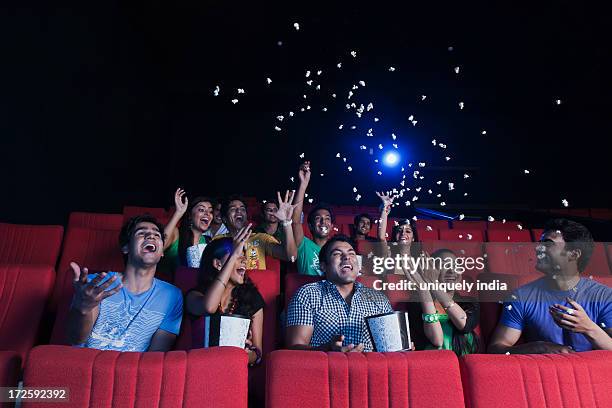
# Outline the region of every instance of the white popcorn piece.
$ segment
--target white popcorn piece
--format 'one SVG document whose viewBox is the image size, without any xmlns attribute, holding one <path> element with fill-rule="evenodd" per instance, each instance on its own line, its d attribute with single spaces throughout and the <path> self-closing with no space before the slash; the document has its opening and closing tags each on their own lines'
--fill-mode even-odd
<svg viewBox="0 0 612 408">
<path fill-rule="evenodd" d="M 272 82 L 272 79 L 268 77 L 269 78 L 266 78 L 267 83 L 269 86 Z"/>
<path fill-rule="evenodd" d="M 507 305 L 506 308 L 509 312 L 510 311 L 512 310 L 512 305 Z"/>
<path fill-rule="evenodd" d="M 341 68 L 342 67 L 342 63 L 338 63 L 337 66 L 337 68 Z"/>
<path fill-rule="evenodd" d="M 388 70 L 391 72 L 393 72 L 397 69 L 395 67 L 391 66 L 390 66 Z"/>
<path fill-rule="evenodd" d="M 339 154 L 338 152 L 336 155 L 336 158 L 340 158 L 341 156 L 340 152 Z"/>
<path fill-rule="evenodd" d="M 363 87 L 364 87 L 366 86 L 365 81 L 361 80 L 360 82 L 359 80 L 359 84 Z"/>
<path fill-rule="evenodd" d="M 530 174 L 530 171 L 527 169 L 525 169 L 524 172 L 524 174 Z"/>
<path fill-rule="evenodd" d="M 314 200 L 311 198 L 309 199 L 308 200 L 309 203 L 313 203 Z"/>
<path fill-rule="evenodd" d="M 565 199 L 562 200 L 562 204 L 564 207 L 568 207 L 569 206 L 569 202 Z"/>
<path fill-rule="evenodd" d="M 396 149 L 398 149 L 398 145 L 394 143 L 394 144 L 391 145 Z"/>
<path fill-rule="evenodd" d="M 518 223 L 517 227 L 519 230 L 523 230 L 523 226 L 519 224 Z"/>
<path fill-rule="evenodd" d="M 244 94 L 245 92 L 245 90 L 241 88 L 238 88 L 237 91 L 238 94 Z"/>
<path fill-rule="evenodd" d="M 318 84 L 315 88 L 316 90 L 320 90 L 321 88 L 320 84 Z"/>
<path fill-rule="evenodd" d="M 464 102 L 459 102 L 460 111 L 461 110 L 463 110 L 465 105 Z"/>
<path fill-rule="evenodd" d="M 457 74 L 459 74 L 460 70 L 460 68 L 461 67 L 457 66 L 454 68 L 454 72 Z"/>
<path fill-rule="evenodd" d="M 375 117 L 374 120 L 374 122 L 378 122 L 379 120 L 379 118 Z"/>
<path fill-rule="evenodd" d="M 293 182 L 294 182 L 294 177 L 290 177 L 290 181 Z"/>
<path fill-rule="evenodd" d="M 559 105 L 563 102 L 559 99 L 558 99 L 555 101 L 556 105 Z"/>
<path fill-rule="evenodd" d="M 350 53 L 352 57 L 356 58 L 357 54 L 357 52 L 353 50 L 353 51 L 350 52 Z"/>
<path fill-rule="evenodd" d="M 239 100 L 237 99 L 233 99 L 230 101 L 234 104 L 237 104 Z"/>
<path fill-rule="evenodd" d="M 464 192 L 464 196 L 467 197 L 468 195 L 467 191 L 465 194 Z"/>
<path fill-rule="evenodd" d="M 488 216 L 488 220 L 489 222 L 493 222 L 495 221 L 494 217 L 490 216 Z"/>
<path fill-rule="evenodd" d="M 440 205 L 442 206 L 446 206 L 446 203 L 445 202 L 441 202 Z"/>
<path fill-rule="evenodd" d="M 353 187 L 353 192 L 357 193 L 356 192 L 358 191 L 356 187 Z"/>
<path fill-rule="evenodd" d="M 378 175 L 382 175 L 382 171 L 378 171 L 377 173 Z"/>
<path fill-rule="evenodd" d="M 470 177 L 467 173 L 465 174 L 464 175 L 464 179 L 466 179 Z"/>
<path fill-rule="evenodd" d="M 428 97 L 426 95 L 421 95 L 421 100 L 423 101 Z"/>
<path fill-rule="evenodd" d="M 273 128 L 277 131 L 281 131 L 282 129 L 280 127 L 276 126 Z"/>
<path fill-rule="evenodd" d="M 307 105 L 306 109 L 309 110 L 311 109 L 311 106 L 309 105 Z"/>
<path fill-rule="evenodd" d="M 467 236 L 468 240 L 472 240 L 473 237 L 472 234 L 468 233 Z"/>
<path fill-rule="evenodd" d="M 367 106 L 367 111 L 369 111 L 373 109 L 374 107 L 373 103 L 370 102 Z"/>
<path fill-rule="evenodd" d="M 502 224 L 505 224 L 506 223 L 506 219 L 504 219 L 506 218 L 502 219 Z"/>
<path fill-rule="evenodd" d="M 320 176 L 323 177 L 324 175 L 324 173 L 320 173 Z"/>
<path fill-rule="evenodd" d="M 291 256 L 291 263 L 295 263 L 295 256 Z"/>
<path fill-rule="evenodd" d="M 464 214 L 460 214 L 459 216 L 459 220 L 463 220 L 465 217 L 465 215 Z"/>
<path fill-rule="evenodd" d="M 353 96 L 353 92 L 351 91 L 349 91 L 348 96 L 347 100 L 348 99 L 349 99 Z"/>
<path fill-rule="evenodd" d="M 327 108 L 325 107 L 323 107 L 322 110 L 323 112 L 327 112 Z"/>
<path fill-rule="evenodd" d="M 307 70 L 305 74 L 305 77 L 308 78 L 310 76 L 311 72 L 310 70 Z"/>
<path fill-rule="evenodd" d="M 446 161 L 450 161 L 452 159 L 450 157 L 446 156 L 445 159 Z"/>
<path fill-rule="evenodd" d="M 418 163 L 419 167 L 425 167 L 426 165 L 426 163 L 424 162 L 420 162 Z"/>
<path fill-rule="evenodd" d="M 299 32 L 300 27 L 299 23 L 295 22 L 293 25 L 293 26 L 297 32 L 298 30 Z"/>
<path fill-rule="evenodd" d="M 362 196 L 358 194 L 355 198 L 356 201 L 359 201 L 361 197 Z"/>
<path fill-rule="evenodd" d="M 450 46 L 446 49 L 450 52 L 454 50 L 454 47 Z"/>
<path fill-rule="evenodd" d="M 213 91 L 213 93 L 215 97 L 219 95 L 220 91 L 220 87 L 217 85 Z"/>
<path fill-rule="evenodd" d="M 432 231 L 433 230 L 431 226 L 427 225 L 426 228 L 427 231 Z"/>
<path fill-rule="evenodd" d="M 352 167 L 351 166 L 347 166 L 349 167 L 347 168 L 349 172 L 352 172 Z"/>
<path fill-rule="evenodd" d="M 486 135 L 487 133 L 487 131 L 486 130 L 482 130 L 481 133 L 482 135 Z"/>
<path fill-rule="evenodd" d="M 415 125 L 419 122 L 415 120 L 414 119 L 411 123 L 414 125 L 412 126 L 417 126 Z"/>
<path fill-rule="evenodd" d="M 449 191 L 455 190 L 454 189 L 454 183 L 448 183 L 448 185 Z"/>
<path fill-rule="evenodd" d="M 414 115 L 410 115 L 408 119 L 409 121 L 413 121 L 414 119 Z"/>
<path fill-rule="evenodd" d="M 437 140 L 435 139 L 432 140 L 432 145 L 435 146 L 437 145 Z"/>
<path fill-rule="evenodd" d="M 410 200 L 409 200 L 405 202 L 405 206 L 410 206 L 411 204 Z"/>
<path fill-rule="evenodd" d="M 299 156 L 300 158 L 304 158 L 305 154 L 303 153 L 302 152 Z"/>
<path fill-rule="evenodd" d="M 382 150 L 383 149 L 383 145 L 381 143 L 380 145 L 379 143 L 378 148 Z"/>
<path fill-rule="evenodd" d="M 278 119 L 276 120 L 283 121 L 284 117 L 283 115 L 280 115 L 276 117 Z"/>
<path fill-rule="evenodd" d="M 353 124 L 351 127 L 352 130 L 355 130 L 356 128 L 355 124 L 354 126 Z"/>
<path fill-rule="evenodd" d="M 411 201 L 413 202 L 418 200 L 418 197 L 417 196 L 413 196 L 412 200 Z"/>
<path fill-rule="evenodd" d="M 312 86 L 313 80 L 309 80 L 305 82 L 308 84 L 306 85 Z"/>
<path fill-rule="evenodd" d="M 343 162 L 346 162 L 348 160 L 344 157 L 342 158 Z"/>
<path fill-rule="evenodd" d="M 428 192 L 430 195 L 434 192 L 430 189 L 429 188 Z"/>
<path fill-rule="evenodd" d="M 294 112 L 290 111 L 289 114 L 290 117 L 293 117 L 294 116 Z"/>
<path fill-rule="evenodd" d="M 332 95 L 333 98 L 336 98 L 336 94 L 334 92 Z"/>
<path fill-rule="evenodd" d="M 317 73 L 318 77 L 319 76 L 324 72 L 322 70 L 318 70 Z"/>
</svg>

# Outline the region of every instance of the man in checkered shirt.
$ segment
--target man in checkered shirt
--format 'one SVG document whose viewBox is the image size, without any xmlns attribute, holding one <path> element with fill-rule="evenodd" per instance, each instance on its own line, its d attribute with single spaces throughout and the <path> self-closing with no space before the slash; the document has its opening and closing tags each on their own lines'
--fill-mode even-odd
<svg viewBox="0 0 612 408">
<path fill-rule="evenodd" d="M 286 344 L 292 349 L 352 352 L 373 351 L 372 341 L 366 326 L 365 317 L 393 311 L 389 301 L 383 293 L 366 287 L 356 281 L 359 270 L 356 253 L 347 237 L 338 236 L 331 238 L 320 250 L 320 268 L 325 274 L 326 280 L 305 285 L 299 289 L 288 306 Z"/>
</svg>

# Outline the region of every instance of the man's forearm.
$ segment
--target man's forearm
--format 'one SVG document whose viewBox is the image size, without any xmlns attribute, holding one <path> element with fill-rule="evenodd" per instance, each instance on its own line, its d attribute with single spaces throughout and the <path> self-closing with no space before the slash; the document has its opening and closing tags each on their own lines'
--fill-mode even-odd
<svg viewBox="0 0 612 408">
<path fill-rule="evenodd" d="M 602 350 L 612 350 L 612 339 L 608 333 L 598 326 L 596 324 L 591 331 L 584 333 L 585 336 L 593 346 L 593 349 Z"/>
<path fill-rule="evenodd" d="M 67 335 L 69 344 L 81 344 L 86 342 L 93 328 L 96 318 L 96 311 L 94 310 L 84 313 L 71 306 L 68 316 L 67 329 Z"/>
<path fill-rule="evenodd" d="M 540 354 L 545 353 L 544 342 L 533 342 L 512 346 L 507 346 L 500 344 L 490 344 L 487 351 L 492 354 L 503 354 L 507 353 L 514 354 Z"/>
</svg>

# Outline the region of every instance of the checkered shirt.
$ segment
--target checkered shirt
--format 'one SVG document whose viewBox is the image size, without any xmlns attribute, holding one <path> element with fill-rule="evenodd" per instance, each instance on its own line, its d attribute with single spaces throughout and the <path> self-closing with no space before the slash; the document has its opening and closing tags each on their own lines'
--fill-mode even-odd
<svg viewBox="0 0 612 408">
<path fill-rule="evenodd" d="M 310 347 L 317 347 L 331 341 L 334 335 L 345 335 L 343 345 L 364 343 L 364 351 L 373 351 L 373 346 L 364 317 L 385 313 L 392 312 L 392 308 L 386 296 L 381 292 L 366 287 L 356 281 L 353 297 L 349 306 L 338 291 L 335 284 L 325 280 L 302 286 L 293 297 L 289 305 L 287 315 L 287 326 L 305 325 L 314 327 L 313 333 L 310 343 Z"/>
</svg>

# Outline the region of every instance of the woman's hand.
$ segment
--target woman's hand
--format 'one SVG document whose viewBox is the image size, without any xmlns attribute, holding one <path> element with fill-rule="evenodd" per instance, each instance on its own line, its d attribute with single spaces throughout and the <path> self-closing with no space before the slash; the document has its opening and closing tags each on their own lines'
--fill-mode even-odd
<svg viewBox="0 0 612 408">
<path fill-rule="evenodd" d="M 248 225 L 240 229 L 234 238 L 233 243 L 234 253 L 241 253 L 244 251 L 244 247 L 251 235 L 251 229 L 252 225 L 250 222 Z"/>
<path fill-rule="evenodd" d="M 281 222 L 291 220 L 293 215 L 293 212 L 297 204 L 292 205 L 291 203 L 293 199 L 295 192 L 287 190 L 283 200 L 279 192 L 277 192 L 278 202 L 278 209 L 275 214 L 276 218 Z"/>
<path fill-rule="evenodd" d="M 178 213 L 182 216 L 186 211 L 188 207 L 188 199 L 185 195 L 185 190 L 178 188 L 175 193 L 174 198 L 175 206 L 177 214 Z"/>
<path fill-rule="evenodd" d="M 389 213 L 391 209 L 391 207 L 393 203 L 394 197 L 389 194 L 388 194 L 376 192 L 376 194 L 381 200 L 383 204 L 383 206 L 386 212 Z"/>
</svg>

